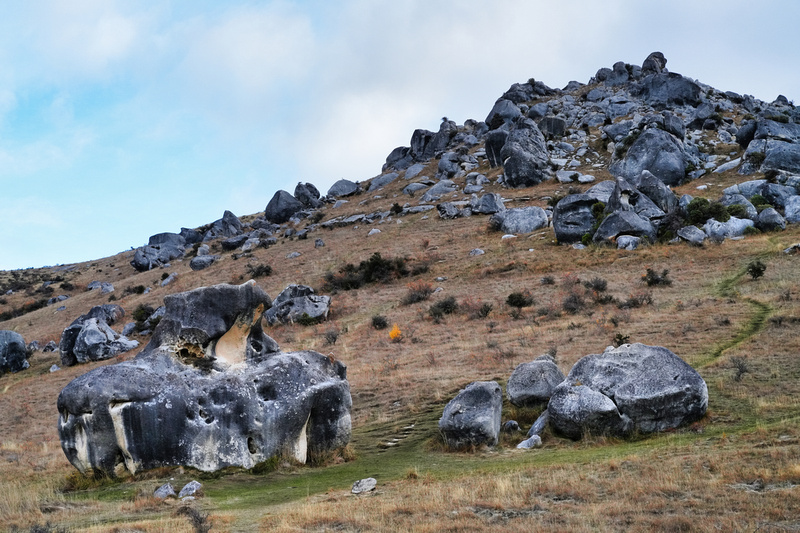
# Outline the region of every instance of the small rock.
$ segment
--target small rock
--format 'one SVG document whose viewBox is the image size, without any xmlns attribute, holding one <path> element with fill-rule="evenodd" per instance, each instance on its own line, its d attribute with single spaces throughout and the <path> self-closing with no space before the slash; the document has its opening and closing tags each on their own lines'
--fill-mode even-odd
<svg viewBox="0 0 800 533">
<path fill-rule="evenodd" d="M 315 239 L 315 248 L 320 248 L 325 246 L 324 240 L 320 238 L 316 238 L 318 239 Z"/>
<path fill-rule="evenodd" d="M 542 440 L 538 435 L 534 435 L 527 439 L 523 441 L 517 445 L 517 449 L 529 449 L 538 448 L 542 446 Z"/>
<path fill-rule="evenodd" d="M 503 428 L 502 428 L 504 432 L 509 433 L 520 431 L 520 427 L 518 423 L 514 420 L 508 420 L 508 421 L 504 423 Z"/>
<path fill-rule="evenodd" d="M 380 229 L 374 228 L 368 232 L 368 236 L 371 236 L 376 235 L 381 233 Z"/>
<path fill-rule="evenodd" d="M 176 280 L 178 275 L 177 272 L 172 272 L 168 277 L 163 280 L 160 284 L 161 287 L 164 287 L 168 285 Z"/>
<path fill-rule="evenodd" d="M 375 490 L 377 483 L 376 479 L 370 477 L 357 481 L 353 484 L 352 491 L 350 491 L 354 494 L 358 494 Z"/>
<path fill-rule="evenodd" d="M 301 253 L 296 251 L 288 254 L 286 256 L 287 259 L 293 259 L 301 256 Z"/>
<path fill-rule="evenodd" d="M 469 252 L 469 256 L 477 256 L 482 255 L 485 253 L 482 249 L 478 248 L 475 248 Z"/>
<path fill-rule="evenodd" d="M 191 497 L 195 495 L 198 491 L 202 489 L 202 484 L 196 480 L 192 480 L 183 487 L 178 495 L 178 498 Z"/>
<path fill-rule="evenodd" d="M 50 367 L 49 372 L 51 373 L 56 372 L 60 370 L 60 368 L 58 365 L 54 364 Z"/>
<path fill-rule="evenodd" d="M 177 496 L 171 483 L 166 483 L 160 487 L 155 490 L 153 494 L 155 498 L 161 499 L 165 499 L 169 497 L 175 497 Z"/>
</svg>

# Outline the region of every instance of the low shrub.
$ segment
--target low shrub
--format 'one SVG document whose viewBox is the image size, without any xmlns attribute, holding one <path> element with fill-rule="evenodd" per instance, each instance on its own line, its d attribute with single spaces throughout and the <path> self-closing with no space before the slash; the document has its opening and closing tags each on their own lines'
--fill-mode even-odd
<svg viewBox="0 0 800 533">
<path fill-rule="evenodd" d="M 327 272 L 325 276 L 325 290 L 329 292 L 340 290 L 350 290 L 357 289 L 366 284 L 379 282 L 386 283 L 400 278 L 427 272 L 427 264 L 422 263 L 414 266 L 413 271 L 408 268 L 408 261 L 405 257 L 383 258 L 379 252 L 375 252 L 369 259 L 360 262 L 359 265 L 347 264 L 340 268 L 338 273 Z"/>
<path fill-rule="evenodd" d="M 374 315 L 371 320 L 371 324 L 374 329 L 378 330 L 382 330 L 388 328 L 388 322 L 386 317 L 381 315 Z"/>
<path fill-rule="evenodd" d="M 598 292 L 602 292 L 606 291 L 607 287 L 607 280 L 599 277 L 595 277 L 588 281 L 585 281 L 583 284 L 587 289 Z"/>
<path fill-rule="evenodd" d="M 669 286 L 672 284 L 672 280 L 668 276 L 669 270 L 665 269 L 659 274 L 651 268 L 647 268 L 646 273 L 642 276 L 642 280 L 649 286 Z"/>
<path fill-rule="evenodd" d="M 401 302 L 404 305 L 409 305 L 423 301 L 428 300 L 433 292 L 433 287 L 430 283 L 422 281 L 408 283 L 408 291 Z"/>
<path fill-rule="evenodd" d="M 262 264 L 258 265 L 248 264 L 247 267 L 247 271 L 253 278 L 270 276 L 273 272 L 273 268 L 267 264 Z"/>
<path fill-rule="evenodd" d="M 444 315 L 455 313 L 458 309 L 458 304 L 454 297 L 450 296 L 439 301 L 430 306 L 429 310 L 429 314 L 434 320 L 434 322 L 438 323 L 443 319 Z"/>
<path fill-rule="evenodd" d="M 748 264 L 747 268 L 747 272 L 753 280 L 757 279 L 763 276 L 766 270 L 766 265 L 762 261 L 758 260 L 754 260 Z"/>
<path fill-rule="evenodd" d="M 507 305 L 517 308 L 522 308 L 532 306 L 534 303 L 534 299 L 532 295 L 528 290 L 526 290 L 519 292 L 513 292 L 509 294 L 506 300 Z"/>
</svg>

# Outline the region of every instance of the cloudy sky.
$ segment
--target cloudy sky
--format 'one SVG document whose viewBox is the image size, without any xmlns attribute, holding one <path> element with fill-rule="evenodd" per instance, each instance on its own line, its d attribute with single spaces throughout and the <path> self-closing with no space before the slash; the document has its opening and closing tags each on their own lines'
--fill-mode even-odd
<svg viewBox="0 0 800 533">
<path fill-rule="evenodd" d="M 408 144 L 414 128 L 437 129 L 442 115 L 461 123 L 468 118 L 483 120 L 496 99 L 513 83 L 535 78 L 557 88 L 574 79 L 585 83 L 600 68 L 620 60 L 638 64 L 653 50 L 664 52 L 670 69 L 713 86 L 771 101 L 780 93 L 800 103 L 800 42 L 796 32 L 800 1 L 634 0 L 475 1 L 471 0 L 210 1 L 35 0 L 0 4 L 0 269 L 35 267 L 101 258 L 146 243 L 150 234 L 201 225 L 219 218 L 226 208 L 241 216 L 261 211 L 278 188 L 292 192 L 297 181 L 312 182 L 324 193 L 336 179 L 364 180 L 379 173 L 385 157 L 394 147 Z"/>
</svg>

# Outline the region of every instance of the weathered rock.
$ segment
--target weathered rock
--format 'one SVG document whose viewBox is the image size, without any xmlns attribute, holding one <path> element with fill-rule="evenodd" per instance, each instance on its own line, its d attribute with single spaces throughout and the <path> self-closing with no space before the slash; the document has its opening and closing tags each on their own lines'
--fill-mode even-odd
<svg viewBox="0 0 800 533">
<path fill-rule="evenodd" d="M 720 199 L 720 203 L 725 206 L 740 205 L 745 208 L 747 218 L 753 220 L 757 218 L 758 214 L 757 210 L 749 200 L 743 194 L 726 194 Z"/>
<path fill-rule="evenodd" d="M 150 270 L 154 268 L 161 267 L 173 260 L 183 257 L 185 250 L 183 246 L 177 246 L 167 243 L 151 246 L 149 245 L 138 248 L 135 252 L 134 257 L 130 264 L 138 271 L 142 272 Z"/>
<path fill-rule="evenodd" d="M 497 167 L 503 164 L 503 159 L 501 156 L 502 149 L 508 138 L 508 130 L 505 128 L 499 128 L 488 133 L 486 138 L 485 145 L 486 155 L 491 167 Z"/>
<path fill-rule="evenodd" d="M 784 230 L 786 226 L 786 221 L 774 208 L 770 207 L 761 211 L 755 221 L 755 224 L 758 229 L 762 231 L 771 231 Z"/>
<path fill-rule="evenodd" d="M 537 419 L 534 423 L 530 429 L 527 434 L 528 437 L 531 437 L 535 435 L 539 435 L 543 432 L 549 421 L 549 409 L 544 409 L 544 410 Z"/>
<path fill-rule="evenodd" d="M 680 228 L 677 232 L 677 236 L 695 246 L 701 246 L 707 237 L 706 233 L 695 226 L 691 225 Z"/>
<path fill-rule="evenodd" d="M 176 494 L 174 488 L 171 483 L 167 483 L 157 488 L 154 492 L 153 496 L 158 499 L 164 500 L 170 497 L 176 497 Z"/>
<path fill-rule="evenodd" d="M 643 170 L 640 175 L 633 184 L 639 191 L 644 194 L 660 209 L 665 213 L 670 213 L 676 210 L 678 206 L 678 198 L 664 182 L 647 170 Z"/>
<path fill-rule="evenodd" d="M 667 61 L 662 52 L 654 52 L 649 54 L 642 64 L 641 71 L 642 69 L 642 75 L 659 74 L 664 71 Z"/>
<path fill-rule="evenodd" d="M 564 374 L 560 371 L 551 358 L 544 356 L 527 363 L 519 364 L 512 373 L 506 385 L 506 396 L 512 404 L 521 407 L 530 407 L 539 405 L 548 402 L 555 386 L 564 381 Z"/>
<path fill-rule="evenodd" d="M 649 171 L 665 184 L 671 186 L 678 185 L 686 179 L 686 169 L 689 159 L 680 140 L 668 132 L 656 128 L 652 128 L 643 132 L 630 147 L 623 158 L 612 163 L 609 169 L 613 174 L 632 182 L 636 182 L 644 170 Z"/>
<path fill-rule="evenodd" d="M 372 192 L 377 190 L 389 184 L 394 181 L 399 177 L 398 173 L 393 172 L 378 176 L 372 179 L 369 186 L 367 190 L 368 192 Z"/>
<path fill-rule="evenodd" d="M 196 480 L 192 480 L 183 487 L 178 495 L 178 499 L 182 499 L 188 496 L 194 496 L 199 493 L 202 488 L 202 484 Z"/>
<path fill-rule="evenodd" d="M 88 317 L 84 315 L 63 330 L 59 346 L 61 362 L 63 366 L 73 366 L 77 364 L 107 359 L 138 347 L 138 341 L 128 339 L 112 330 L 106 321 L 101 318 Z"/>
<path fill-rule="evenodd" d="M 516 448 L 519 449 L 529 449 L 538 448 L 542 446 L 542 441 L 540 435 L 534 435 L 519 443 Z"/>
<path fill-rule="evenodd" d="M 30 367 L 28 360 L 29 354 L 23 336 L 13 331 L 7 330 L 0 330 L 0 374 L 10 371 L 15 373 Z"/>
<path fill-rule="evenodd" d="M 72 464 L 82 472 L 94 470 L 113 476 L 163 466 L 189 466 L 206 472 L 232 466 L 250 468 L 281 453 L 305 463 L 308 453 L 319 453 L 345 446 L 349 440 L 351 399 L 344 365 L 316 352 L 279 353 L 277 344 L 260 329 L 261 312 L 271 304 L 270 298 L 251 281 L 241 286 L 217 285 L 165 297 L 166 312 L 147 347 L 133 360 L 96 369 L 74 380 L 58 395 L 59 429 L 63 450 Z"/>
<path fill-rule="evenodd" d="M 210 266 L 220 258 L 216 255 L 199 255 L 192 259 L 189 264 L 191 270 L 196 271 L 202 270 Z"/>
<path fill-rule="evenodd" d="M 58 349 L 58 345 L 54 341 L 50 340 L 43 348 L 41 352 L 46 353 L 52 352 Z"/>
<path fill-rule="evenodd" d="M 712 218 L 708 220 L 702 229 L 708 236 L 711 240 L 720 242 L 727 238 L 734 238 L 743 236 L 746 228 L 754 226 L 754 221 L 747 219 L 741 219 L 731 216 L 729 220 L 725 222 L 719 222 Z"/>
<path fill-rule="evenodd" d="M 502 431 L 506 433 L 512 433 L 520 431 L 520 427 L 518 423 L 514 420 L 509 420 L 504 423 L 502 427 Z"/>
<path fill-rule="evenodd" d="M 601 354 L 588 355 L 577 362 L 564 381 L 556 387 L 548 405 L 551 426 L 558 432 L 574 439 L 580 438 L 584 433 L 622 435 L 635 431 L 646 433 L 669 430 L 698 420 L 705 414 L 708 404 L 708 393 L 706 384 L 696 371 L 666 348 L 635 344 L 626 344 L 616 348 L 610 348 Z"/>
<path fill-rule="evenodd" d="M 278 190 L 268 204 L 265 210 L 265 217 L 267 221 L 277 224 L 281 224 L 286 222 L 296 213 L 303 209 L 303 204 L 289 193 L 283 190 Z"/>
<path fill-rule="evenodd" d="M 667 107 L 687 105 L 695 106 L 700 103 L 701 89 L 696 83 L 676 73 L 661 72 L 647 76 L 642 80 L 636 94 L 642 98 L 645 103 L 659 110 Z"/>
<path fill-rule="evenodd" d="M 213 222 L 210 227 L 203 236 L 203 241 L 208 241 L 216 238 L 227 237 L 232 237 L 242 233 L 242 225 L 237 216 L 227 209 L 223 214 L 223 217 Z"/>
<path fill-rule="evenodd" d="M 567 124 L 564 119 L 557 117 L 549 116 L 541 119 L 538 123 L 538 128 L 545 137 L 562 137 L 566 134 Z"/>
<path fill-rule="evenodd" d="M 496 193 L 488 193 L 479 198 L 475 195 L 473 195 L 470 201 L 470 207 L 473 213 L 488 214 L 492 214 L 500 212 L 506 209 L 501 196 Z"/>
<path fill-rule="evenodd" d="M 784 213 L 786 221 L 790 223 L 800 223 L 800 196 L 796 195 L 787 199 L 785 204 Z"/>
<path fill-rule="evenodd" d="M 469 207 L 462 209 L 452 202 L 444 202 L 436 205 L 437 211 L 441 219 L 454 219 L 469 216 L 471 216 L 472 211 Z"/>
<path fill-rule="evenodd" d="M 182 235 L 174 233 L 169 233 L 168 232 L 154 235 L 149 238 L 148 245 L 155 246 L 164 244 L 168 244 L 176 247 L 181 246 L 181 247 L 186 245 L 186 239 Z"/>
<path fill-rule="evenodd" d="M 646 237 L 650 242 L 654 241 L 656 234 L 656 229 L 649 220 L 640 216 L 632 211 L 617 211 L 608 215 L 602 222 L 593 236 L 593 242 L 598 243 L 611 241 L 620 235 L 632 235 L 642 237 Z"/>
<path fill-rule="evenodd" d="M 203 236 L 202 234 L 194 229 L 188 228 L 181 228 L 180 234 L 184 239 L 185 244 L 189 245 L 202 242 Z"/>
<path fill-rule="evenodd" d="M 457 190 L 457 187 L 454 182 L 448 179 L 442 179 L 429 189 L 420 199 L 421 202 L 431 202 L 439 199 L 443 196 L 451 193 Z"/>
<path fill-rule="evenodd" d="M 617 239 L 617 249 L 622 249 L 631 251 L 637 249 L 641 243 L 641 239 L 642 238 L 628 235 L 620 235 Z"/>
<path fill-rule="evenodd" d="M 520 110 L 512 101 L 504 99 L 499 99 L 494 105 L 487 117 L 485 121 L 491 130 L 497 129 L 504 124 L 510 124 L 523 115 Z"/>
<path fill-rule="evenodd" d="M 559 201 L 553 211 L 553 227 L 557 241 L 561 243 L 569 243 L 580 242 L 584 234 L 589 234 L 596 220 L 591 207 L 599 201 L 596 197 L 588 194 L 572 194 Z"/>
<path fill-rule="evenodd" d="M 270 325 L 274 325 L 278 322 L 288 323 L 296 321 L 306 315 L 309 319 L 324 320 L 328 314 L 331 300 L 329 296 L 317 295 L 312 288 L 304 285 L 291 284 L 279 294 L 264 315 Z"/>
<path fill-rule="evenodd" d="M 330 187 L 327 194 L 332 197 L 337 198 L 352 196 L 361 192 L 361 188 L 358 183 L 345 179 L 340 179 Z"/>
<path fill-rule="evenodd" d="M 500 155 L 503 162 L 506 185 L 513 188 L 527 187 L 535 185 L 550 177 L 549 164 L 549 157 L 543 135 L 531 119 L 524 118 L 517 121 L 501 150 Z"/>
<path fill-rule="evenodd" d="M 498 383 L 492 382 L 474 382 L 470 384 L 448 403 L 439 422 L 439 429 L 447 445 L 452 448 L 457 449 L 485 444 L 491 446 L 497 445 L 501 424 L 502 392 Z"/>
<path fill-rule="evenodd" d="M 607 203 L 605 212 L 610 213 L 624 211 L 631 211 L 654 224 L 657 224 L 665 216 L 665 212 L 658 207 L 649 197 L 642 193 L 628 181 L 622 178 L 617 178 L 615 188 Z"/>
<path fill-rule="evenodd" d="M 494 214 L 491 218 L 492 224 L 496 225 L 502 231 L 507 234 L 518 234 L 529 233 L 548 226 L 549 220 L 546 212 L 541 207 L 535 206 L 507 209 Z"/>
<path fill-rule="evenodd" d="M 369 492 L 375 490 L 377 485 L 377 480 L 371 477 L 356 481 L 353 485 L 351 491 L 352 494 L 360 494 L 365 492 Z"/>
<path fill-rule="evenodd" d="M 317 209 L 323 205 L 320 199 L 320 192 L 312 183 L 298 183 L 296 187 L 295 186 L 294 197 L 304 206 L 310 208 Z"/>
</svg>

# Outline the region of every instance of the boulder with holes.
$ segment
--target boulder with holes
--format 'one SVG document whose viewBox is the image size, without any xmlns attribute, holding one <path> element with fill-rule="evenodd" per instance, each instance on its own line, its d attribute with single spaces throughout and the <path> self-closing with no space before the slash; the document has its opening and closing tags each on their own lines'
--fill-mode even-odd
<svg viewBox="0 0 800 533">
<path fill-rule="evenodd" d="M 101 367 L 73 380 L 61 391 L 57 403 L 59 414 L 58 428 L 63 451 L 74 466 L 82 472 L 100 472 L 113 477 L 164 466 L 189 466 L 205 472 L 230 467 L 250 468 L 279 455 L 305 462 L 311 454 L 328 452 L 346 446 L 351 432 L 351 399 L 345 364 L 313 351 L 281 353 L 276 342 L 261 330 L 261 313 L 271 305 L 271 298 L 251 281 L 241 285 L 215 285 L 165 297 L 166 310 L 149 343 L 132 361 Z"/>
</svg>

